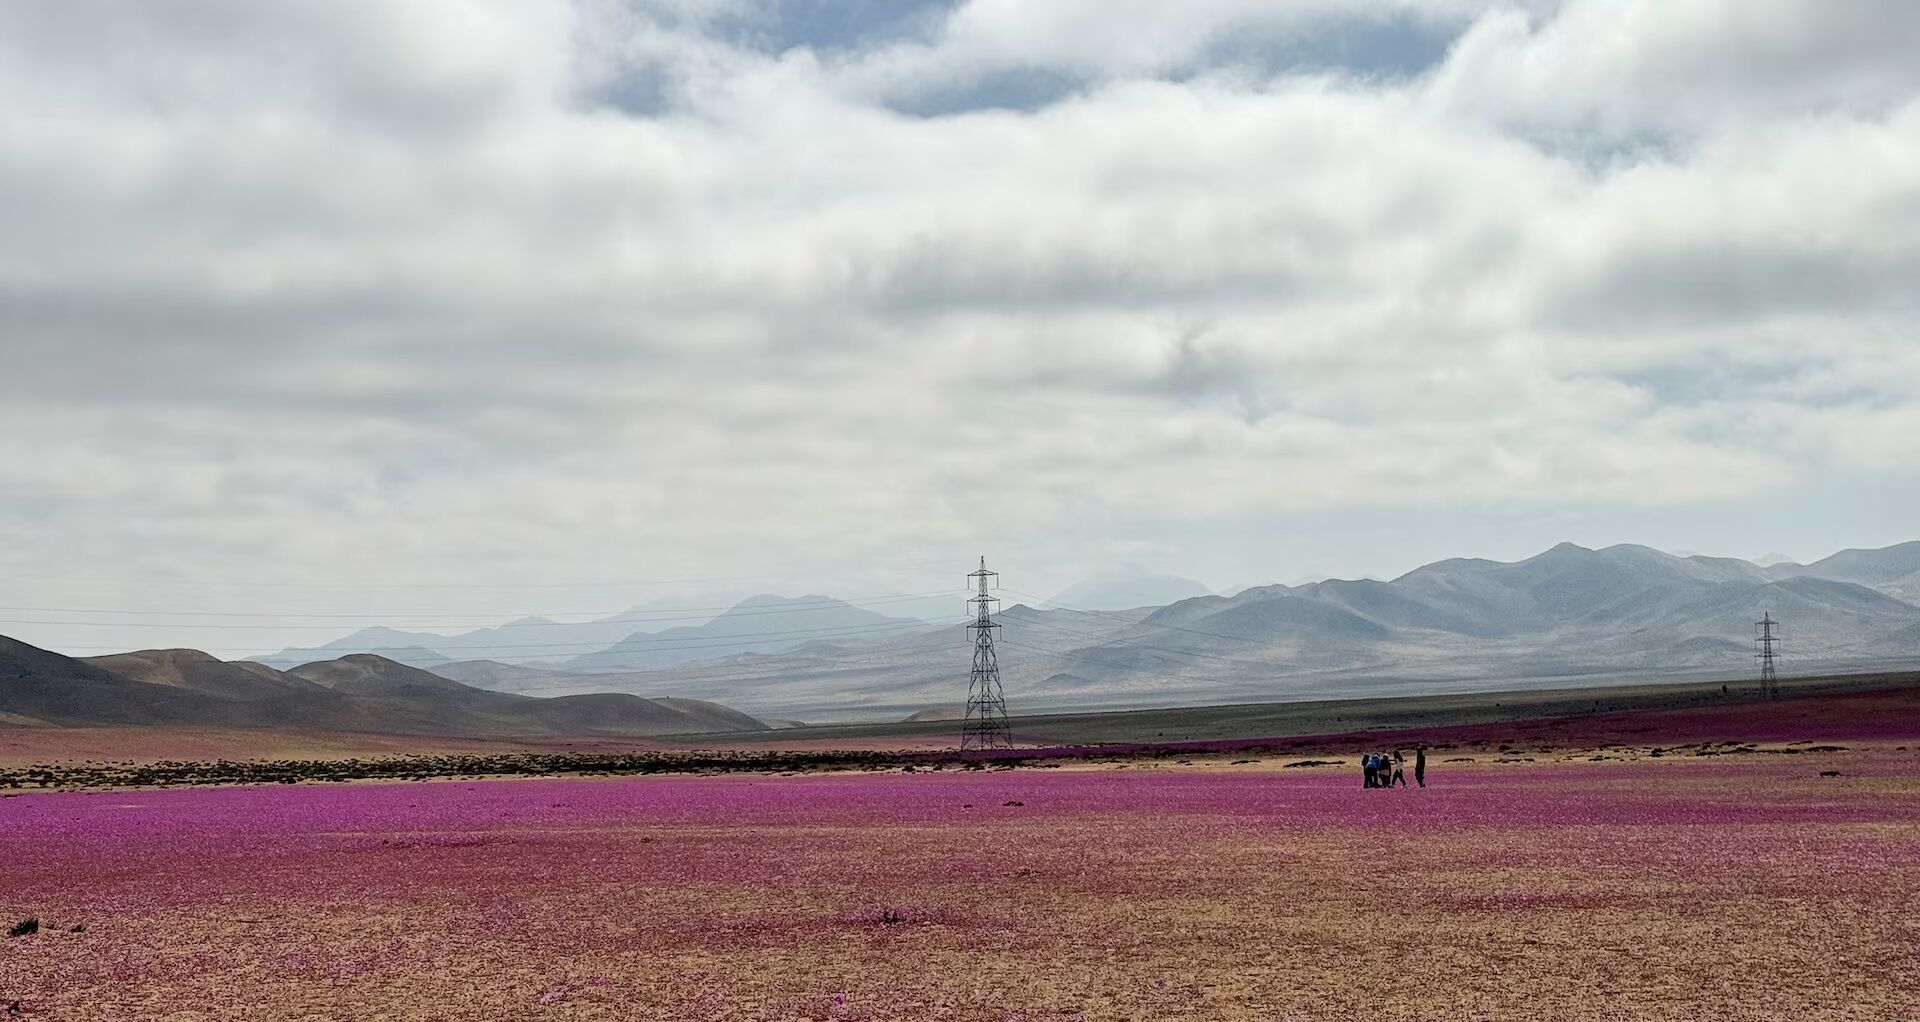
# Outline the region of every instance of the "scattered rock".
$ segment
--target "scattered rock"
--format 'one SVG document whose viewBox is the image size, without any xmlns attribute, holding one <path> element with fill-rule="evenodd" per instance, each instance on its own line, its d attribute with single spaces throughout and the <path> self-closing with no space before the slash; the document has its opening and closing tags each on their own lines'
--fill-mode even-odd
<svg viewBox="0 0 1920 1022">
<path fill-rule="evenodd" d="M 7 937 L 17 937 L 31 935 L 37 933 L 40 928 L 40 920 L 36 917 L 29 917 L 18 922 L 9 928 L 7 932 Z"/>
</svg>

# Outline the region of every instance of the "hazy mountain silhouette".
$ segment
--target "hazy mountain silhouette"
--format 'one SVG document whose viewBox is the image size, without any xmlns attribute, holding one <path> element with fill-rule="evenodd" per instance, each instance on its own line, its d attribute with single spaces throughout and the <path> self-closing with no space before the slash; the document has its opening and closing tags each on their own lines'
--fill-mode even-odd
<svg viewBox="0 0 1920 1022">
<path fill-rule="evenodd" d="M 548 668 L 532 667 L 483 659 L 440 663 L 424 667 L 437 675 L 477 687 L 497 691 L 513 692 L 563 674 Z"/>
<path fill-rule="evenodd" d="M 642 605 L 590 622 L 557 622 L 539 617 L 526 617 L 501 626 L 448 635 L 371 626 L 318 647 L 289 649 L 248 659 L 281 669 L 355 653 L 373 653 L 412 666 L 436 670 L 453 663 L 484 660 L 562 671 L 617 671 L 658 667 L 697 660 L 717 659 L 745 652 L 772 652 L 826 637 L 855 633 L 877 625 L 913 626 L 924 623 L 912 617 L 891 617 L 823 596 L 783 597 L 759 594 L 716 613 Z"/>
<path fill-rule="evenodd" d="M 808 595 L 795 598 L 761 595 L 746 599 L 709 621 L 697 626 L 675 627 L 656 632 L 634 632 L 605 650 L 567 659 L 556 665 L 565 671 L 579 673 L 632 671 L 752 653 L 769 653 L 822 643 L 831 644 L 894 632 L 931 628 L 920 619 L 892 617 L 821 595 Z"/>
<path fill-rule="evenodd" d="M 1167 574 L 1116 575 L 1101 575 L 1078 583 L 1055 595 L 1048 603 L 1066 608 L 1095 611 L 1124 610 L 1142 607 L 1160 607 L 1189 598 L 1210 595 L 1212 591 L 1202 583 L 1183 577 Z"/>
</svg>

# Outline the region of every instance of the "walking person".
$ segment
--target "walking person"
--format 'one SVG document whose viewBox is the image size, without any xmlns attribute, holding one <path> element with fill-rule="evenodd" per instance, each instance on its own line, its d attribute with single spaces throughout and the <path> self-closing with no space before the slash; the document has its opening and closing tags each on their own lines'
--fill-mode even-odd
<svg viewBox="0 0 1920 1022">
<path fill-rule="evenodd" d="M 1424 745 L 1416 749 L 1415 769 L 1414 774 L 1418 786 L 1424 788 L 1424 777 L 1426 762 Z"/>
<path fill-rule="evenodd" d="M 1396 785 L 1403 787 L 1407 786 L 1405 774 L 1400 764 L 1404 762 L 1404 758 L 1396 751 L 1394 761 L 1391 765 L 1391 774 L 1387 786 L 1391 788 Z"/>
</svg>

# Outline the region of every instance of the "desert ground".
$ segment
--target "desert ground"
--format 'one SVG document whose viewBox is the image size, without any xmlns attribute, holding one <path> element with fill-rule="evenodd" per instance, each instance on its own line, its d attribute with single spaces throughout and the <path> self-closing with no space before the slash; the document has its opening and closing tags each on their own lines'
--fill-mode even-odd
<svg viewBox="0 0 1920 1022">
<path fill-rule="evenodd" d="M 1902 1019 L 1920 996 L 1920 689 L 1909 686 L 1737 706 L 1631 711 L 1533 724 L 1504 722 L 1321 739 L 1321 762 L 1201 748 L 1004 769 L 250 786 L 118 791 L 15 791 L 0 799 L 0 912 L 39 928 L 0 941 L 0 1011 L 50 1019 L 1372 1019 Z M 1430 745 L 1428 787 L 1362 791 L 1356 753 L 1416 741 Z"/>
<path fill-rule="evenodd" d="M 1553 731 L 1560 720 L 1577 732 L 1572 741 L 1595 740 L 1611 715 L 1684 710 L 1690 720 L 1712 720 L 1709 709 L 1733 714 L 1737 729 L 1761 727 L 1852 704 L 1790 698 L 1779 704 L 1759 702 L 1752 682 L 1718 680 L 1459 693 L 1418 697 L 1401 696 L 1016 716 L 1014 734 L 1022 748 L 1045 749 L 1134 744 L 1173 747 L 1209 744 L 1345 750 L 1357 733 L 1436 734 L 1440 728 L 1479 725 Z M 167 761 L 333 760 L 414 755 L 615 754 L 619 753 L 863 751 L 881 753 L 951 750 L 957 740 L 957 721 L 813 725 L 779 730 L 652 737 L 469 737 L 288 728 L 183 726 L 8 726 L 0 720 L 0 770 L 38 765 L 73 767 L 93 763 L 151 763 Z M 1780 682 L 1786 696 L 1875 692 L 1920 684 L 1920 672 L 1793 677 Z"/>
</svg>

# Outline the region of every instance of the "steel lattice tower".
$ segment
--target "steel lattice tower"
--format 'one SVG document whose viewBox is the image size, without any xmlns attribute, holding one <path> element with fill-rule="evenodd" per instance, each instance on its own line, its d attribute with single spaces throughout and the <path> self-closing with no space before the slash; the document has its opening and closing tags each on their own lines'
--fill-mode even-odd
<svg viewBox="0 0 1920 1022">
<path fill-rule="evenodd" d="M 961 751 L 1012 748 L 1011 732 L 997 662 L 994 633 L 1000 626 L 991 620 L 991 612 L 998 599 L 989 595 L 989 581 L 997 578 L 997 573 L 987 570 L 982 555 L 979 569 L 968 576 L 973 594 L 967 602 L 972 610 L 972 619 L 967 627 L 973 632 L 973 660 L 961 740 Z"/>
<path fill-rule="evenodd" d="M 1760 685 L 1762 696 L 1769 698 L 1777 698 L 1779 694 L 1775 665 L 1776 653 L 1773 646 L 1778 639 L 1774 629 L 1781 623 L 1772 620 L 1769 613 L 1763 611 L 1763 621 L 1755 623 L 1756 635 L 1755 642 L 1759 644 L 1760 652 L 1755 655 L 1761 665 Z"/>
</svg>

